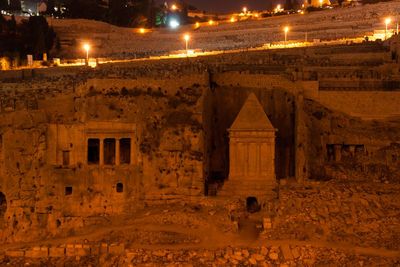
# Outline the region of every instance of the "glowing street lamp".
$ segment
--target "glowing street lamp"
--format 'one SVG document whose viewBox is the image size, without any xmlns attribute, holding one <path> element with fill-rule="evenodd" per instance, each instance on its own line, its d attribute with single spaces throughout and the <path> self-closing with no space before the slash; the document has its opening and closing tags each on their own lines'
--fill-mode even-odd
<svg viewBox="0 0 400 267">
<path fill-rule="evenodd" d="M 388 24 L 392 21 L 391 20 L 390 18 L 386 18 L 385 21 L 385 41 L 387 38 L 387 28 Z"/>
<path fill-rule="evenodd" d="M 246 14 L 247 12 L 247 7 L 243 7 L 243 13 Z"/>
<path fill-rule="evenodd" d="M 235 18 L 232 17 L 230 21 L 233 23 L 234 21 L 235 23 Z"/>
<path fill-rule="evenodd" d="M 209 23 L 209 25 L 213 25 L 214 21 L 213 23 L 213 20 L 210 20 Z"/>
<path fill-rule="evenodd" d="M 285 38 L 285 44 L 286 46 L 287 38 L 287 33 L 289 30 L 289 28 L 287 27 L 284 28 Z"/>
<path fill-rule="evenodd" d="M 200 23 L 198 22 L 195 23 L 195 28 L 199 28 L 200 27 Z"/>
<path fill-rule="evenodd" d="M 179 27 L 180 25 L 180 24 L 176 19 L 172 19 L 169 24 L 172 29 L 175 29 Z"/>
<path fill-rule="evenodd" d="M 173 10 L 177 10 L 177 7 L 174 3 L 171 8 Z"/>
<path fill-rule="evenodd" d="M 142 33 L 146 33 L 145 32 L 144 28 L 140 28 L 139 32 L 140 30 L 140 33 L 144 34 Z"/>
<path fill-rule="evenodd" d="M 90 48 L 89 44 L 84 44 L 83 48 L 86 50 L 86 64 L 88 64 L 89 60 L 89 52 Z"/>
<path fill-rule="evenodd" d="M 321 9 L 322 7 L 323 0 L 319 0 L 320 5 Z"/>
<path fill-rule="evenodd" d="M 183 36 L 185 37 L 184 38 L 186 42 L 186 54 L 188 57 L 188 42 L 190 38 L 191 37 L 187 34 Z"/>
</svg>

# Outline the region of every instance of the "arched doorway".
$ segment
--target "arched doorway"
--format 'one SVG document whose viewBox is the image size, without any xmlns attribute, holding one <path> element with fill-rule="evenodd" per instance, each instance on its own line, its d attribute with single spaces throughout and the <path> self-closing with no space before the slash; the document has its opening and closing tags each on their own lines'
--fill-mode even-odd
<svg viewBox="0 0 400 267">
<path fill-rule="evenodd" d="M 259 205 L 256 197 L 248 197 L 246 200 L 246 207 L 248 212 L 252 213 L 256 212 L 260 210 L 260 205 Z"/>
</svg>

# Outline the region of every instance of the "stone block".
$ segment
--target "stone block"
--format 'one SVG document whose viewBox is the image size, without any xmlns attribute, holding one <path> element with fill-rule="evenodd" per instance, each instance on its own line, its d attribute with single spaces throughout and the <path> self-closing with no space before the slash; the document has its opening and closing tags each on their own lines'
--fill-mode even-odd
<svg viewBox="0 0 400 267">
<path fill-rule="evenodd" d="M 280 246 L 280 249 L 282 253 L 284 260 L 288 261 L 293 259 L 293 256 L 290 248 L 289 245 L 285 244 Z"/>
<path fill-rule="evenodd" d="M 260 254 L 263 255 L 267 255 L 269 251 L 266 247 L 261 247 Z"/>
<path fill-rule="evenodd" d="M 65 255 L 69 257 L 71 257 L 75 256 L 75 248 L 74 244 L 67 244 L 66 250 L 65 251 Z"/>
<path fill-rule="evenodd" d="M 81 247 L 79 248 L 75 248 L 75 255 L 78 256 L 86 256 L 90 255 L 90 247 L 89 249 Z"/>
<path fill-rule="evenodd" d="M 269 254 L 269 258 L 272 260 L 278 260 L 279 256 L 278 254 L 274 252 L 270 252 Z"/>
<path fill-rule="evenodd" d="M 90 248 L 91 255 L 97 256 L 101 254 L 101 246 L 99 245 L 95 245 L 91 246 L 91 250 Z"/>
<path fill-rule="evenodd" d="M 271 229 L 272 227 L 272 225 L 271 218 L 263 218 L 263 228 L 266 229 Z"/>
<path fill-rule="evenodd" d="M 124 253 L 125 253 L 125 248 L 124 244 L 111 244 L 109 247 L 109 253 L 112 254 L 116 255 L 120 255 Z"/>
<path fill-rule="evenodd" d="M 15 257 L 23 257 L 25 255 L 25 251 L 21 250 L 7 250 L 5 253 L 6 256 Z"/>
<path fill-rule="evenodd" d="M 25 251 L 25 257 L 32 258 L 43 258 L 48 257 L 48 249 L 47 247 L 42 249 L 39 247 L 35 248 L 31 249 L 33 250 L 29 250 Z"/>
<path fill-rule="evenodd" d="M 300 257 L 300 254 L 298 248 L 294 247 L 294 249 L 293 247 L 291 251 L 293 256 L 295 259 L 296 259 Z"/>
<path fill-rule="evenodd" d="M 59 247 L 50 247 L 49 250 L 49 256 L 52 257 L 64 257 L 65 255 L 65 248 Z"/>
<path fill-rule="evenodd" d="M 107 243 L 102 243 L 100 247 L 100 254 L 107 254 L 109 251 L 109 247 Z"/>
</svg>

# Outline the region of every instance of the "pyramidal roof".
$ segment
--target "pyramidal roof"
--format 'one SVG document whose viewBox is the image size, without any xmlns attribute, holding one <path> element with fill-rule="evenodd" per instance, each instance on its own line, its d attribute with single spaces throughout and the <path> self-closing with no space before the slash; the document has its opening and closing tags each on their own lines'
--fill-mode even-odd
<svg viewBox="0 0 400 267">
<path fill-rule="evenodd" d="M 229 130 L 253 130 L 272 131 L 276 131 L 265 113 L 263 108 L 254 93 L 251 93 L 243 106 L 235 120 Z"/>
</svg>

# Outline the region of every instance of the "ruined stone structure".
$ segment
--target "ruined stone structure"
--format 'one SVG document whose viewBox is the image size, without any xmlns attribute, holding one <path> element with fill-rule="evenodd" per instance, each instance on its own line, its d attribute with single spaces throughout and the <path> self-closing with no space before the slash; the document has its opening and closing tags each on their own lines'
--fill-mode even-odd
<svg viewBox="0 0 400 267">
<path fill-rule="evenodd" d="M 27 241 L 77 231 L 83 227 L 105 221 L 111 216 L 129 215 L 139 207 L 181 199 L 221 198 L 231 182 L 237 179 L 245 181 L 256 177 L 258 182 L 228 197 L 245 201 L 250 197 L 262 198 L 271 191 L 274 180 L 295 179 L 299 182 L 309 179 L 330 179 L 336 177 L 339 170 L 377 179 L 384 177 L 396 178 L 400 168 L 399 127 L 400 91 L 396 49 L 391 50 L 380 42 L 362 44 L 244 52 L 196 58 L 104 64 L 94 68 L 80 67 L 18 70 L 1 72 L 0 106 L 0 236 L 3 241 Z M 262 127 L 255 121 L 243 131 L 239 131 L 243 122 L 240 112 L 250 95 L 250 107 L 265 112 Z M 230 155 L 238 139 L 249 143 L 248 171 L 239 176 L 240 167 Z M 254 147 L 253 137 L 242 136 L 256 133 L 262 136 L 258 152 Z M 254 104 L 254 95 L 260 104 Z"/>
<path fill-rule="evenodd" d="M 251 93 L 245 103 L 231 127 L 229 129 L 229 178 L 224 184 L 223 189 L 217 194 L 230 197 L 234 195 L 244 198 L 254 197 L 263 202 L 277 196 L 275 190 L 277 185 L 275 173 L 275 130 L 268 118 L 254 93 Z"/>
</svg>

